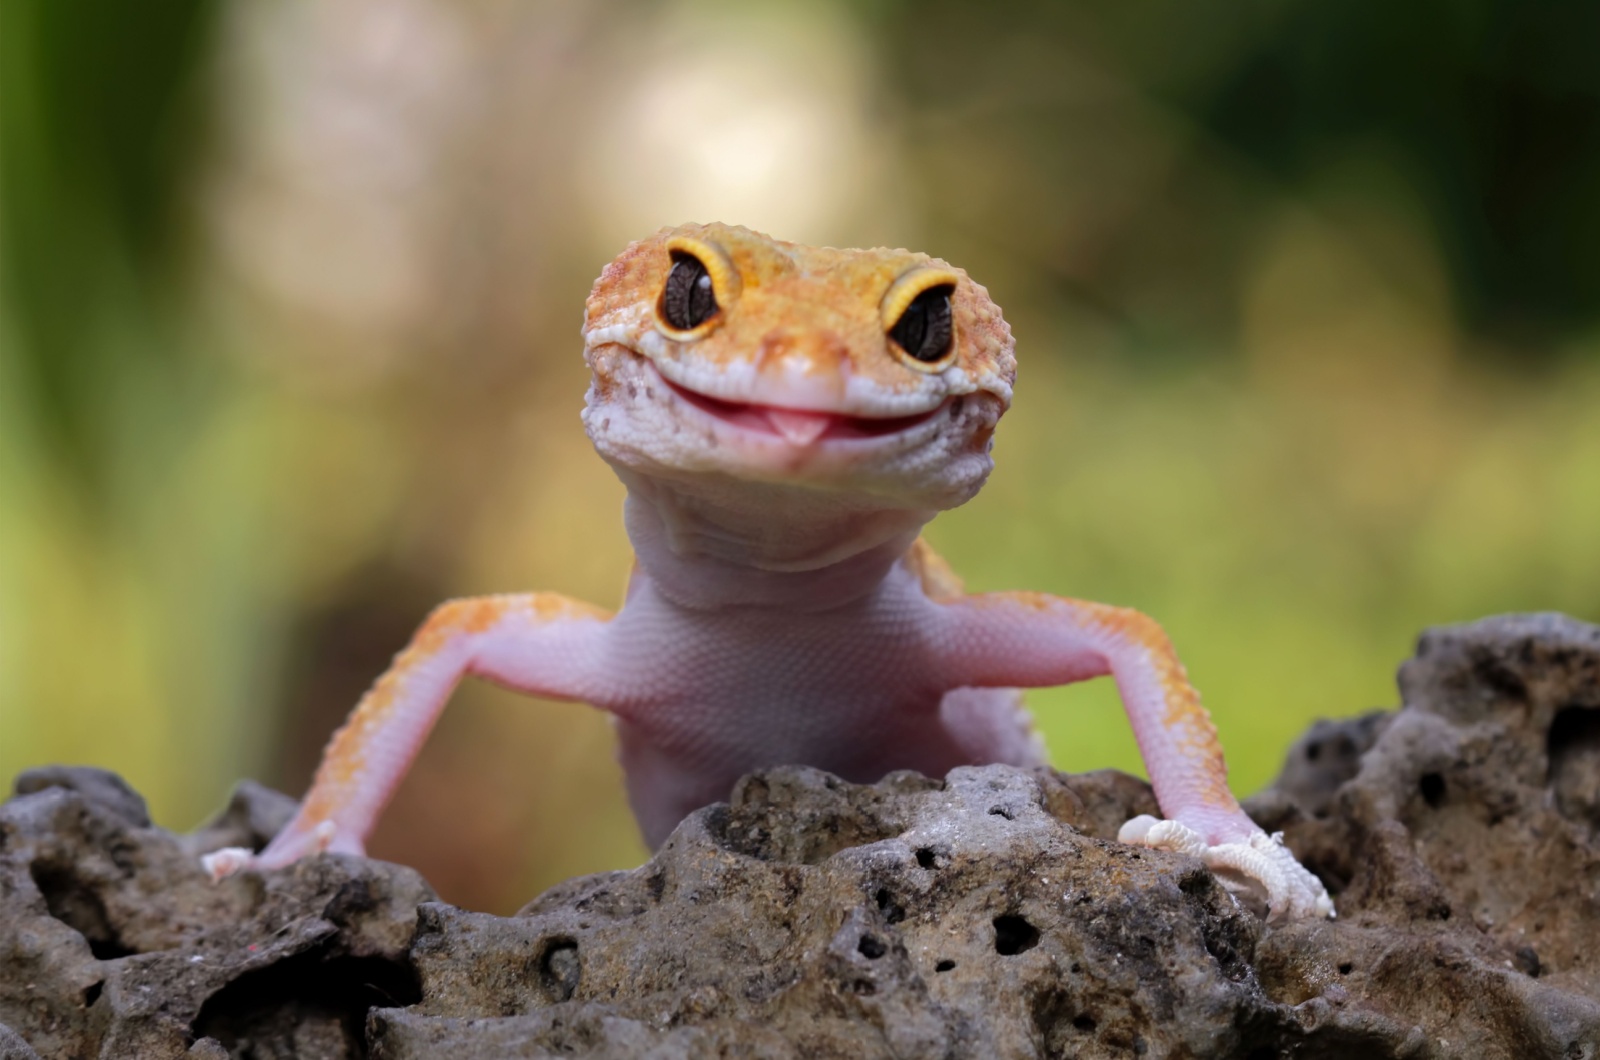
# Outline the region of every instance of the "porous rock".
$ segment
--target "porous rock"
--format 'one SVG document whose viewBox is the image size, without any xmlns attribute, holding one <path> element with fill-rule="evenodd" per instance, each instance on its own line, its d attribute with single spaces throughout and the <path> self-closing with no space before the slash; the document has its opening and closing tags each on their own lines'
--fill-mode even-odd
<svg viewBox="0 0 1600 1060">
<path fill-rule="evenodd" d="M 0 814 L 0 1057 L 156 1057 L 846 1057 L 1591 1058 L 1600 1057 L 1600 629 L 1556 615 L 1506 617 L 1427 633 L 1401 673 L 1402 710 L 1317 725 L 1293 747 L 1282 777 L 1246 807 L 1331 887 L 1340 919 L 1267 925 L 1191 858 L 1118 845 L 1113 834 L 1126 817 L 1155 810 L 1147 785 L 1112 771 L 1073 776 L 1000 767 L 958 769 L 941 781 L 903 773 L 860 787 L 807 768 L 776 768 L 743 779 L 728 802 L 693 814 L 644 867 L 564 882 L 507 919 L 442 905 L 410 869 L 329 855 L 212 885 L 196 856 L 221 845 L 262 845 L 293 807 L 286 798 L 246 783 L 218 821 L 187 837 L 152 828 L 137 793 L 104 771 L 58 768 L 24 773 Z"/>
</svg>

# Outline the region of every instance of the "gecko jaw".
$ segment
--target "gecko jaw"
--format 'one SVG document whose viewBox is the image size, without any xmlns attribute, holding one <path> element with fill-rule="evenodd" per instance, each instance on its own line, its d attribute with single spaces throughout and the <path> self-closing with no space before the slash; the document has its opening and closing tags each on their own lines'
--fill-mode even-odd
<svg viewBox="0 0 1600 1060">
<path fill-rule="evenodd" d="M 826 441 L 850 442 L 875 439 L 902 433 L 929 420 L 944 407 L 944 403 L 914 414 L 889 417 L 863 417 L 822 410 L 796 409 L 721 399 L 692 390 L 663 376 L 661 378 L 677 397 L 715 420 L 738 429 L 781 439 L 798 448 L 804 448 Z"/>
</svg>

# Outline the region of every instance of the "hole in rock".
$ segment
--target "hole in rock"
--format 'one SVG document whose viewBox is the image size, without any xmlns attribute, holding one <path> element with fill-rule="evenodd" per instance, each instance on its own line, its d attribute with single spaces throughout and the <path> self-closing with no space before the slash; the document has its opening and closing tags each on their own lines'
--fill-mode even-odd
<svg viewBox="0 0 1600 1060">
<path fill-rule="evenodd" d="M 1091 1033 L 1097 1028 L 1097 1022 L 1093 1017 L 1087 1014 L 1080 1014 L 1071 1021 L 1074 1028 L 1082 1032 Z"/>
<path fill-rule="evenodd" d="M 548 997 L 557 1002 L 569 1000 L 576 993 L 581 977 L 581 963 L 579 958 L 577 941 L 568 937 L 556 937 L 547 944 L 538 961 L 538 977 L 541 988 Z"/>
<path fill-rule="evenodd" d="M 901 905 L 894 901 L 891 892 L 886 888 L 881 888 L 876 892 L 875 899 L 877 907 L 884 916 L 887 923 L 894 924 L 902 922 L 905 918 L 905 909 Z"/>
<path fill-rule="evenodd" d="M 1554 766 L 1554 760 L 1573 750 L 1600 751 L 1600 708 L 1570 706 L 1557 711 L 1547 736 L 1547 748 Z"/>
<path fill-rule="evenodd" d="M 995 806 L 988 811 L 988 815 L 995 816 L 999 816 L 1009 821 L 1014 820 L 1014 816 L 1010 811 L 1003 807 L 999 806 Z"/>
<path fill-rule="evenodd" d="M 1600 708 L 1569 706 L 1557 712 L 1547 736 L 1548 782 L 1553 791 L 1557 809 L 1563 816 L 1600 828 Z"/>
<path fill-rule="evenodd" d="M 1336 966 L 1340 975 L 1349 975 L 1353 969 L 1353 964 L 1349 962 L 1343 962 Z"/>
<path fill-rule="evenodd" d="M 924 847 L 916 850 L 915 855 L 918 865 L 924 869 L 933 869 L 936 864 L 936 853 L 930 848 Z"/>
<path fill-rule="evenodd" d="M 84 1008 L 91 1008 L 103 993 L 103 980 L 90 984 L 84 991 Z"/>
<path fill-rule="evenodd" d="M 1318 742 L 1312 742 L 1306 746 L 1305 752 L 1307 760 L 1316 762 L 1320 756 L 1321 750 L 1321 744 Z"/>
<path fill-rule="evenodd" d="M 1038 944 L 1040 936 L 1038 930 L 1024 918 L 1018 915 L 1004 915 L 994 919 L 996 953 L 1007 956 L 1019 954 L 1033 948 Z"/>
<path fill-rule="evenodd" d="M 45 862 L 31 864 L 30 872 L 35 884 L 43 896 L 50 915 L 66 924 L 85 938 L 94 957 L 100 960 L 110 960 L 131 955 L 136 952 L 124 944 L 109 917 L 104 903 L 97 892 L 69 866 Z"/>
<path fill-rule="evenodd" d="M 1474 675 L 1480 683 L 1503 699 L 1516 703 L 1525 703 L 1529 697 L 1526 683 L 1521 675 L 1503 660 L 1488 655 L 1475 660 L 1473 668 Z"/>
<path fill-rule="evenodd" d="M 939 973 L 946 972 L 952 970 L 956 967 L 956 963 L 952 960 L 946 959 L 938 961 L 935 966 L 935 971 Z"/>
<path fill-rule="evenodd" d="M 888 951 L 884 942 L 872 935 L 868 934 L 861 937 L 858 944 L 858 951 L 869 960 L 875 960 L 881 957 Z"/>
<path fill-rule="evenodd" d="M 1446 784 L 1442 775 L 1438 773 L 1428 773 L 1421 776 L 1419 783 L 1419 789 L 1423 799 L 1431 808 L 1438 808 L 1444 800 L 1446 789 Z"/>
<path fill-rule="evenodd" d="M 285 1057 L 305 1055 L 308 1047 L 317 1049 L 313 1055 L 335 1058 L 365 1058 L 365 1021 L 369 1008 L 410 1006 L 421 1001 L 421 991 L 410 967 L 378 958 L 326 958 L 322 951 L 310 951 L 244 974 L 206 1000 L 194 1024 L 194 1037 L 214 1037 L 235 1057 Z"/>
</svg>

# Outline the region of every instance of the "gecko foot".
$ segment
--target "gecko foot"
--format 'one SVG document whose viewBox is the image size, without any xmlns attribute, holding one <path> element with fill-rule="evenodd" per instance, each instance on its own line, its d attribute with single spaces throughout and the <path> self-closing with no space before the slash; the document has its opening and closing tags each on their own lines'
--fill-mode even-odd
<svg viewBox="0 0 1600 1060">
<path fill-rule="evenodd" d="M 324 821 L 311 828 L 299 828 L 297 820 L 286 827 L 259 855 L 244 847 L 230 847 L 202 856 L 201 864 L 216 883 L 247 868 L 268 869 L 283 867 L 303 857 L 327 850 L 344 853 L 363 854 L 363 846 L 359 840 L 347 838 L 340 842 L 337 825 L 332 821 Z"/>
<path fill-rule="evenodd" d="M 1334 905 L 1320 880 L 1302 866 L 1282 842 L 1281 832 L 1270 836 L 1258 829 L 1239 840 L 1212 844 L 1200 832 L 1174 820 L 1162 820 L 1144 814 L 1127 821 L 1118 832 L 1120 842 L 1189 854 L 1199 858 L 1233 893 L 1265 900 L 1270 923 L 1309 917 L 1335 918 Z"/>
<path fill-rule="evenodd" d="M 226 847 L 201 857 L 201 863 L 215 884 L 251 865 L 254 859 L 254 853 L 247 847 Z"/>
</svg>

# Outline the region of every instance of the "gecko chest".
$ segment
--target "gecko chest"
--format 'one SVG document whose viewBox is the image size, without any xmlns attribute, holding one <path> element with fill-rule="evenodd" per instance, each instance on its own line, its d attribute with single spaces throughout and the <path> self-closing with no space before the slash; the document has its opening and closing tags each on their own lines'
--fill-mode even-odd
<svg viewBox="0 0 1600 1060">
<path fill-rule="evenodd" d="M 629 672 L 628 686 L 638 689 L 640 707 L 618 709 L 631 730 L 674 758 L 721 762 L 842 761 L 864 744 L 898 738 L 900 729 L 913 730 L 936 714 L 942 691 L 929 679 L 928 648 L 913 600 L 877 599 L 823 613 L 787 613 L 774 609 L 730 609 L 714 612 L 685 612 L 651 595 L 636 594 L 618 618 L 619 667 Z"/>
</svg>

